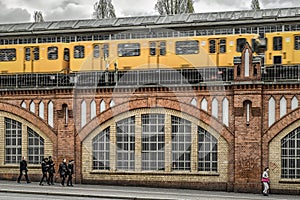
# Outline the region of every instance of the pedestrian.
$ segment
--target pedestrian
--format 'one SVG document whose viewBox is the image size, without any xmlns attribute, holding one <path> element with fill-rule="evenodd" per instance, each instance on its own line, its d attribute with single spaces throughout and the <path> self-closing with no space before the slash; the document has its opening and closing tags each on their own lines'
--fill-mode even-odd
<svg viewBox="0 0 300 200">
<path fill-rule="evenodd" d="M 23 175 L 24 175 L 27 183 L 30 183 L 30 181 L 28 177 L 28 169 L 27 164 L 26 157 L 23 157 L 22 161 L 20 163 L 20 173 L 17 181 L 19 184 L 22 176 Z"/>
<path fill-rule="evenodd" d="M 262 182 L 264 187 L 263 191 L 263 195 L 266 196 L 268 196 L 269 192 L 269 181 L 270 183 L 269 179 L 269 175 L 268 171 L 269 173 L 269 169 L 267 166 L 264 170 L 263 174 L 262 175 Z"/>
<path fill-rule="evenodd" d="M 72 176 L 74 173 L 74 160 L 69 160 L 68 167 L 68 175 L 67 186 L 69 186 L 73 187 L 72 180 L 73 177 Z"/>
<path fill-rule="evenodd" d="M 67 165 L 66 163 L 66 159 L 63 159 L 62 163 L 59 165 L 59 171 L 61 179 L 61 186 L 65 186 L 65 179 L 68 173 Z"/>
<path fill-rule="evenodd" d="M 52 156 L 49 156 L 48 163 L 49 168 L 48 169 L 48 179 L 47 181 L 48 185 L 54 185 L 54 181 L 53 181 L 55 170 L 54 164 L 55 165 L 52 159 Z"/>
<path fill-rule="evenodd" d="M 48 163 L 48 158 L 44 158 L 41 163 L 42 173 L 42 179 L 40 181 L 39 185 L 43 186 L 43 182 L 44 180 L 48 182 L 47 175 L 49 166 Z"/>
</svg>

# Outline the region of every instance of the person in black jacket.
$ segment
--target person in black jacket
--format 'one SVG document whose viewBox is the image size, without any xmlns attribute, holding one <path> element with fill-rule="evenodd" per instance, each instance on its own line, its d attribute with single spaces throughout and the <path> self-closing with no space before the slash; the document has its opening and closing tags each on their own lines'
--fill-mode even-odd
<svg viewBox="0 0 300 200">
<path fill-rule="evenodd" d="M 59 165 L 59 171 L 61 179 L 61 186 L 65 186 L 64 183 L 65 183 L 65 179 L 68 174 L 68 170 L 66 162 L 66 159 L 63 159 L 62 163 Z"/>
<path fill-rule="evenodd" d="M 40 181 L 39 185 L 41 185 L 42 187 L 44 179 L 47 181 L 47 174 L 49 166 L 48 163 L 48 158 L 44 158 L 41 163 L 42 173 L 43 175 L 41 180 Z"/>
<path fill-rule="evenodd" d="M 20 163 L 20 172 L 17 182 L 20 183 L 21 178 L 24 173 L 25 178 L 27 183 L 30 183 L 30 180 L 29 180 L 27 172 L 28 172 L 26 157 L 23 157 L 23 159 Z"/>
<path fill-rule="evenodd" d="M 74 173 L 74 160 L 70 160 L 68 164 L 68 175 L 67 186 L 69 186 L 73 187 L 72 180 L 72 176 Z"/>
<path fill-rule="evenodd" d="M 54 164 L 55 165 L 53 161 L 51 156 L 49 156 L 48 163 L 49 168 L 48 171 L 48 179 L 47 181 L 48 185 L 54 185 L 54 181 L 53 181 L 55 170 Z"/>
</svg>

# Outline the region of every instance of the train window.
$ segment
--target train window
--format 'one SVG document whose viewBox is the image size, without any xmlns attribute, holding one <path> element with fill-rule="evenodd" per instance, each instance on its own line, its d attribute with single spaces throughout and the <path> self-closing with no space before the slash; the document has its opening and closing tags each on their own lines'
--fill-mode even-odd
<svg viewBox="0 0 300 200">
<path fill-rule="evenodd" d="M 150 42 L 150 52 L 149 52 L 151 56 L 157 55 L 156 54 L 156 42 Z"/>
<path fill-rule="evenodd" d="M 273 50 L 282 50 L 282 37 L 274 37 L 273 40 Z"/>
<path fill-rule="evenodd" d="M 177 41 L 176 44 L 176 55 L 193 54 L 198 54 L 199 52 L 199 41 L 195 40 L 190 40 L 192 41 Z"/>
<path fill-rule="evenodd" d="M 109 56 L 109 45 L 108 44 L 104 44 L 103 47 L 103 51 L 104 57 L 106 60 Z"/>
<path fill-rule="evenodd" d="M 31 57 L 31 52 L 30 48 L 25 48 L 25 59 L 26 61 L 30 61 Z"/>
<path fill-rule="evenodd" d="M 295 36 L 294 41 L 294 45 L 295 47 L 294 46 L 295 50 L 300 50 L 300 36 Z"/>
<path fill-rule="evenodd" d="M 166 42 L 162 41 L 164 42 L 160 42 L 160 55 L 164 56 L 165 54 L 166 56 Z"/>
<path fill-rule="evenodd" d="M 136 56 L 140 56 L 140 44 L 138 43 L 124 43 L 122 44 L 118 44 L 118 53 L 119 57 L 127 57 Z"/>
<path fill-rule="evenodd" d="M 226 53 L 226 40 L 225 39 L 221 39 L 220 42 L 220 47 L 219 45 L 220 51 L 220 53 Z"/>
<path fill-rule="evenodd" d="M 34 47 L 33 50 L 34 60 L 39 60 L 39 47 Z"/>
<path fill-rule="evenodd" d="M 108 58 L 109 54 L 109 45 L 107 44 L 103 44 L 105 45 L 94 45 L 94 47 L 93 54 L 94 58 L 99 58 L 100 56 L 100 50 L 102 50 L 102 54 L 105 59 Z"/>
<path fill-rule="evenodd" d="M 16 49 L 0 49 L 0 60 L 1 62 L 5 61 L 3 62 L 8 61 L 15 61 L 16 59 Z"/>
<path fill-rule="evenodd" d="M 93 54 L 94 58 L 99 58 L 100 56 L 100 49 L 99 45 L 94 45 L 94 47 Z"/>
<path fill-rule="evenodd" d="M 69 53 L 70 53 L 68 48 L 65 48 L 64 51 L 64 61 L 69 61 Z"/>
<path fill-rule="evenodd" d="M 244 38 L 239 38 L 238 40 L 237 38 L 236 51 L 238 52 L 242 52 L 244 47 L 246 43 L 246 39 Z"/>
<path fill-rule="evenodd" d="M 84 46 L 78 45 L 80 46 L 75 46 L 74 49 L 74 58 L 84 58 L 85 56 Z"/>
<path fill-rule="evenodd" d="M 58 48 L 56 47 L 48 47 L 48 60 L 54 60 L 58 59 Z"/>
<path fill-rule="evenodd" d="M 216 40 L 209 40 L 209 53 L 216 53 Z"/>
</svg>

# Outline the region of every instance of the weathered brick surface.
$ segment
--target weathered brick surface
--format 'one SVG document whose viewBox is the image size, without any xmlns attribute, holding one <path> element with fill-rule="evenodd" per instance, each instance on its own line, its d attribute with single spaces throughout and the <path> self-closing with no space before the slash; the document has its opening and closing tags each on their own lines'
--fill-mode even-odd
<svg viewBox="0 0 300 200">
<path fill-rule="evenodd" d="M 92 89 L 76 88 L 68 89 L 22 90 L 1 91 L 0 104 L 0 179 L 15 179 L 18 174 L 18 164 L 12 165 L 5 164 L 5 141 L 4 118 L 8 117 L 21 122 L 24 128 L 29 127 L 33 129 L 45 139 L 45 155 L 52 155 L 57 167 L 63 158 L 75 159 L 76 182 L 91 183 L 134 185 L 164 187 L 175 187 L 214 190 L 219 190 L 260 193 L 261 187 L 260 177 L 264 167 L 269 165 L 272 191 L 295 193 L 300 190 L 299 180 L 294 181 L 281 179 L 281 161 L 280 140 L 300 125 L 300 109 L 291 110 L 291 101 L 294 96 L 299 99 L 300 83 L 268 85 L 258 81 L 261 74 L 254 76 L 250 70 L 251 77 L 235 77 L 234 85 L 220 85 L 180 87 L 167 87 L 163 86 L 134 88 L 104 88 Z M 165 172 L 146 172 L 141 170 L 141 114 L 158 113 L 165 115 Z M 191 172 L 172 172 L 171 163 L 171 116 L 176 116 L 189 120 L 192 124 L 192 139 Z M 135 115 L 136 148 L 135 157 L 135 172 L 116 171 L 116 122 Z M 205 129 L 218 139 L 218 173 L 198 172 L 198 154 L 197 147 L 198 137 L 197 130 L 198 126 Z M 110 126 L 111 146 L 110 159 L 111 163 L 109 171 L 98 171 L 92 169 L 92 138 Z M 271 97 L 275 100 L 276 110 L 275 123 L 269 128 L 268 104 Z M 225 97 L 229 103 L 228 118 L 230 125 L 226 126 L 222 122 L 224 112 L 222 103 Z M 54 127 L 48 126 L 48 104 L 51 100 L 54 106 Z M 36 180 L 40 179 L 40 165 L 30 165 L 30 177 Z M 286 115 L 280 117 L 280 101 L 283 97 L 286 99 L 287 111 Z M 82 101 L 86 103 L 86 124 L 81 128 Z M 212 117 L 212 103 L 215 98 L 218 103 L 218 117 Z M 90 105 L 93 100 L 96 104 L 96 117 L 91 120 L 91 109 Z M 39 102 L 44 102 L 44 119 L 39 117 Z M 246 120 L 246 103 L 250 103 L 249 123 Z M 207 111 L 201 110 L 201 103 L 204 98 L 207 102 Z M 35 103 L 35 110 L 33 114 L 30 110 L 30 102 Z M 27 154 L 26 141 L 23 141 L 23 155 Z M 105 103 L 105 110 L 100 112 L 101 102 Z M 26 104 L 26 108 L 21 107 L 22 102 Z M 243 65 L 239 66 L 244 70 Z M 196 101 L 196 105 L 191 104 Z"/>
</svg>

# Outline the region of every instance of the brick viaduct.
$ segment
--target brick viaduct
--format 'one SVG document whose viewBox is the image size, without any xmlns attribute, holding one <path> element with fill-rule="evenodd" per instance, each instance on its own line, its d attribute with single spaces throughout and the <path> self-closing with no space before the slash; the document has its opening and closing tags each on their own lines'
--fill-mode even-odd
<svg viewBox="0 0 300 200">
<path fill-rule="evenodd" d="M 91 89 L 83 88 L 55 88 L 27 90 L 2 90 L 0 101 L 0 130 L 1 134 L 0 153 L 0 179 L 15 179 L 18 174 L 18 164 L 5 164 L 4 117 L 14 119 L 31 128 L 45 138 L 45 156 L 52 155 L 58 165 L 64 157 L 68 159 L 75 159 L 76 171 L 76 182 L 108 184 L 129 184 L 168 187 L 178 187 L 245 192 L 260 192 L 261 188 L 260 177 L 264 166 L 270 166 L 270 175 L 274 191 L 283 192 L 299 192 L 300 182 L 284 180 L 280 177 L 280 139 L 299 126 L 300 111 L 299 107 L 291 110 L 292 98 L 300 98 L 300 82 L 290 83 L 280 83 L 268 84 L 261 81 L 260 65 L 255 66 L 258 73 L 254 73 L 251 49 L 247 46 L 242 55 L 241 64 L 235 66 L 234 81 L 229 84 L 217 84 L 168 87 L 160 86 L 146 86 L 139 88 L 115 88 L 111 87 Z M 184 118 L 210 129 L 225 141 L 223 146 L 219 145 L 219 152 L 224 152 L 225 158 L 218 156 L 218 174 L 203 174 L 195 172 L 188 173 L 134 172 L 129 173 L 112 171 L 102 173 L 90 171 L 86 173 L 88 166 L 86 159 L 83 155 L 89 147 L 84 145 L 84 142 L 94 130 L 101 130 L 125 116 L 137 115 L 149 112 L 167 113 Z M 86 114 L 87 122 L 81 127 L 81 111 L 80 106 L 83 101 L 88 102 L 94 101 L 96 105 L 96 117 L 91 119 L 92 111 L 87 105 Z M 31 179 L 37 180 L 41 177 L 40 164 L 29 165 L 29 172 Z M 275 100 L 275 122 L 269 126 L 269 103 L 271 97 Z M 223 101 L 225 97 L 228 101 L 228 125 L 224 124 Z M 53 126 L 49 125 L 47 112 L 50 100 L 53 104 Z M 286 112 L 285 116 L 280 116 L 280 100 L 283 96 L 286 100 Z M 43 118 L 39 116 L 39 103 L 44 101 Z M 216 99 L 218 109 L 217 116 L 213 116 L 213 103 Z M 245 62 L 246 49 L 250 56 L 250 69 Z M 207 109 L 203 110 L 200 105 L 204 98 L 207 102 Z M 100 103 L 104 102 L 105 110 L 101 112 Z M 245 76 L 245 70 L 249 70 L 249 75 Z M 30 105 L 34 105 L 35 109 L 31 109 Z M 26 156 L 26 150 L 21 154 Z M 278 142 L 272 144 L 273 140 Z"/>
</svg>

